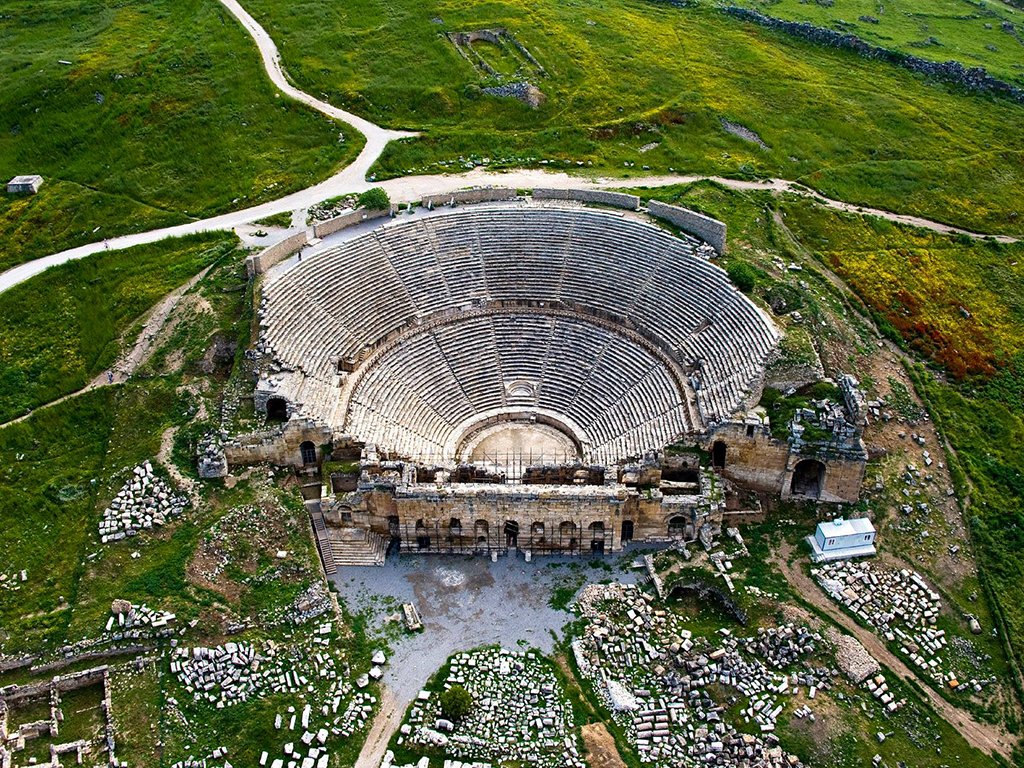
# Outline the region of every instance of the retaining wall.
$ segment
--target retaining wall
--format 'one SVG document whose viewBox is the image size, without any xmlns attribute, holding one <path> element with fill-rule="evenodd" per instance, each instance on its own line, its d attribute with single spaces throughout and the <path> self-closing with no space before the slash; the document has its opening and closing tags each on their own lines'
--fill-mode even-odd
<svg viewBox="0 0 1024 768">
<path fill-rule="evenodd" d="M 421 202 L 424 207 L 433 207 L 452 204 L 466 204 L 486 202 L 504 201 L 514 199 L 516 195 L 516 189 L 497 187 L 486 187 L 432 195 L 427 195 L 423 197 Z"/>
<path fill-rule="evenodd" d="M 547 199 L 570 200 L 604 205 L 636 211 L 641 204 L 638 196 L 620 193 L 596 190 L 535 188 L 532 193 L 534 199 Z"/>
<path fill-rule="evenodd" d="M 362 208 L 349 211 L 327 220 L 315 223 L 313 228 L 315 238 L 321 238 L 360 223 L 392 215 L 397 207 L 391 206 L 384 209 L 368 209 Z"/>
<path fill-rule="evenodd" d="M 278 263 L 298 251 L 308 243 L 308 231 L 302 231 L 286 238 L 278 243 L 250 256 L 246 260 L 247 271 L 250 277 L 264 273 Z"/>
<path fill-rule="evenodd" d="M 667 221 L 687 233 L 707 242 L 720 254 L 724 252 L 726 245 L 726 224 L 712 218 L 688 209 L 663 203 L 652 199 L 648 204 L 648 212 L 653 216 Z"/>
</svg>

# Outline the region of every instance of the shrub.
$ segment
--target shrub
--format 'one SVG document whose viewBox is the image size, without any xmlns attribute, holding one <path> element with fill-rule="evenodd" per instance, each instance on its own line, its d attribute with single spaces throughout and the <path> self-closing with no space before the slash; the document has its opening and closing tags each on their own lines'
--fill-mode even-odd
<svg viewBox="0 0 1024 768">
<path fill-rule="evenodd" d="M 381 188 L 372 188 L 360 194 L 358 198 L 358 202 L 359 206 L 369 209 L 380 210 L 390 207 L 390 199 L 386 191 Z"/>
<path fill-rule="evenodd" d="M 467 715 L 472 708 L 474 702 L 471 695 L 462 685 L 454 685 L 442 693 L 439 698 L 441 712 L 449 720 L 457 722 Z"/>
<path fill-rule="evenodd" d="M 745 262 L 732 262 L 728 266 L 726 271 L 731 281 L 743 292 L 749 294 L 753 289 L 755 285 L 757 277 L 756 270 L 749 264 Z"/>
</svg>

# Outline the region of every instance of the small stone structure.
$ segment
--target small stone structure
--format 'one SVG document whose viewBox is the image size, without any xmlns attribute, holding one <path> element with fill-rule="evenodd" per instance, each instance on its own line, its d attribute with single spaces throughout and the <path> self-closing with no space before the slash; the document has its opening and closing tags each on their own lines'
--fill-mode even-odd
<svg viewBox="0 0 1024 768">
<path fill-rule="evenodd" d="M 43 177 L 39 175 L 20 175 L 12 178 L 6 185 L 6 190 L 8 194 L 26 194 L 30 195 L 38 193 L 43 183 Z"/>
<path fill-rule="evenodd" d="M 0 687 L 0 768 L 11 768 L 15 755 L 26 748 L 26 742 L 36 739 L 46 739 L 49 743 L 50 758 L 48 762 L 34 764 L 54 768 L 67 764 L 66 756 L 71 754 L 78 765 L 84 764 L 91 755 L 90 763 L 95 762 L 94 751 L 98 748 L 106 752 L 106 763 L 116 765 L 114 736 L 108 666 L 102 666 L 56 677 L 42 682 Z M 60 707 L 63 693 L 99 685 L 102 690 L 101 706 L 104 723 L 103 734 L 95 741 L 78 740 L 70 742 L 59 742 L 59 733 L 66 716 Z M 10 710 L 23 702 L 48 698 L 50 706 L 50 715 L 48 719 L 20 725 L 15 732 L 9 730 Z"/>
</svg>

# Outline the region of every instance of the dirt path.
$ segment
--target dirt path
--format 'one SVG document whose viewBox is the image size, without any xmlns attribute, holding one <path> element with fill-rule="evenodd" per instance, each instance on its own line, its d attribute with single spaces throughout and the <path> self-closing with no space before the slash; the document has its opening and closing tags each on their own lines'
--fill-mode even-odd
<svg viewBox="0 0 1024 768">
<path fill-rule="evenodd" d="M 975 720 L 972 716 L 949 703 L 925 683 L 920 681 L 915 673 L 900 658 L 893 654 L 875 634 L 859 626 L 856 622 L 841 611 L 824 593 L 816 582 L 795 565 L 790 565 L 788 561 L 792 553 L 792 546 L 784 545 L 774 560 L 790 584 L 802 597 L 831 618 L 834 622 L 861 642 L 871 655 L 903 680 L 916 682 L 918 688 L 924 692 L 935 711 L 957 729 L 971 745 L 987 753 L 994 752 L 1010 760 L 1014 743 L 1014 738 L 1001 728 Z"/>
<path fill-rule="evenodd" d="M 404 711 L 398 706 L 394 695 L 386 684 L 381 688 L 381 705 L 375 717 L 354 768 L 379 768 L 387 748 L 391 736 L 400 726 Z"/>
<path fill-rule="evenodd" d="M 586 761 L 590 768 L 628 768 L 618 751 L 614 740 L 604 723 L 594 723 L 582 726 L 581 735 L 587 750 Z"/>
<path fill-rule="evenodd" d="M 143 326 L 133 346 L 121 355 L 110 369 L 98 375 L 84 387 L 40 406 L 22 416 L 7 422 L 0 424 L 0 429 L 24 421 L 40 410 L 52 407 L 97 388 L 124 382 L 129 379 L 142 364 L 152 355 L 157 338 L 183 295 L 204 278 L 212 267 L 208 267 L 185 283 L 169 293 L 144 315 Z"/>
</svg>

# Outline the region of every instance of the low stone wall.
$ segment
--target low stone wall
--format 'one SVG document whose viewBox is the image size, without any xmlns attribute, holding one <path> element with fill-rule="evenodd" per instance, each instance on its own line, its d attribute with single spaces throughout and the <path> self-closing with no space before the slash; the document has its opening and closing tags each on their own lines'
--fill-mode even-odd
<svg viewBox="0 0 1024 768">
<path fill-rule="evenodd" d="M 685 232 L 694 236 L 708 243 L 720 254 L 724 252 L 726 245 L 726 224 L 712 218 L 688 209 L 663 203 L 655 200 L 649 200 L 648 205 L 648 212 L 653 216 L 667 221 Z"/>
<path fill-rule="evenodd" d="M 980 67 L 969 68 L 956 61 L 938 62 L 872 45 L 855 35 L 843 33 L 804 22 L 786 21 L 745 8 L 729 6 L 723 10 L 730 15 L 822 45 L 852 51 L 865 58 L 882 60 L 919 74 L 956 85 L 972 92 L 991 93 L 1007 97 L 1019 103 L 1024 103 L 1024 90 L 989 75 L 985 69 Z"/>
<path fill-rule="evenodd" d="M 421 202 L 423 206 L 429 208 L 452 204 L 466 204 L 512 200 L 516 197 L 516 190 L 502 187 L 485 187 L 440 194 L 424 196 Z"/>
<path fill-rule="evenodd" d="M 327 220 L 315 223 L 313 228 L 315 238 L 321 238 L 360 223 L 393 215 L 397 207 L 391 206 L 384 209 L 371 209 L 361 208 L 349 211 Z"/>
<path fill-rule="evenodd" d="M 246 260 L 247 271 L 250 277 L 262 274 L 284 259 L 298 251 L 308 243 L 308 231 L 302 231 L 287 238 L 278 243 L 250 256 Z"/>
<path fill-rule="evenodd" d="M 540 200 L 546 199 L 569 200 L 609 206 L 636 211 L 640 205 L 640 197 L 633 195 L 597 190 L 535 188 L 532 193 L 533 197 Z"/>
</svg>

